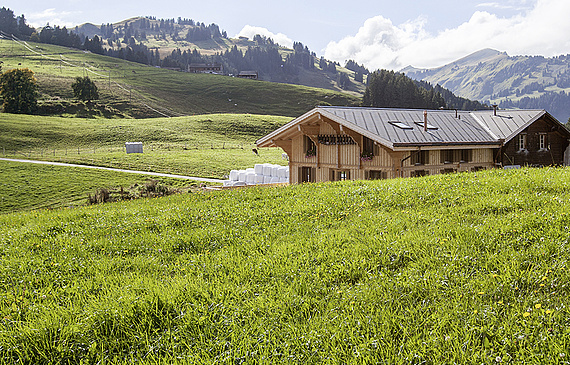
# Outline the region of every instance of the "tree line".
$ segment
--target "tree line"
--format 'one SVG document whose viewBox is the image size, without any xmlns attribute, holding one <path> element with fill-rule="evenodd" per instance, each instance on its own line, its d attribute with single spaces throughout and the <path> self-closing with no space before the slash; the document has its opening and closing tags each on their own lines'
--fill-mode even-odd
<svg viewBox="0 0 570 365">
<path fill-rule="evenodd" d="M 386 70 L 378 70 L 368 75 L 367 81 L 367 85 L 362 102 L 363 106 L 377 107 L 406 108 L 438 109 L 442 108 L 447 109 L 472 110 L 488 109 L 488 106 L 475 101 L 455 96 L 452 92 L 438 85 L 434 86 L 424 81 L 417 81 L 413 80 L 402 73 Z"/>
</svg>

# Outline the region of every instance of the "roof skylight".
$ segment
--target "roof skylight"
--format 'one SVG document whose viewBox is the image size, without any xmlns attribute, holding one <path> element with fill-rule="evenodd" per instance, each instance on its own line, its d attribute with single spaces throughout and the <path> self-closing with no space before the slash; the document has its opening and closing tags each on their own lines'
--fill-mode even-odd
<svg viewBox="0 0 570 365">
<path fill-rule="evenodd" d="M 410 130 L 414 128 L 402 122 L 396 121 L 389 121 L 390 124 L 398 128 L 406 130 Z"/>
<path fill-rule="evenodd" d="M 430 124 L 428 124 L 427 127 L 429 129 L 437 130 L 439 128 Z M 415 122 L 415 124 L 423 128 L 424 124 L 423 122 Z"/>
</svg>

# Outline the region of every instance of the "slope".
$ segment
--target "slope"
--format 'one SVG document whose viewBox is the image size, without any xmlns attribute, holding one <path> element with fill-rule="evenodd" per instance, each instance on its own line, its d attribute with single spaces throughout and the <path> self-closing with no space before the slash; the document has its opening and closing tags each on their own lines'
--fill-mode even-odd
<svg viewBox="0 0 570 365">
<path fill-rule="evenodd" d="M 3 70 L 22 67 L 30 68 L 36 74 L 42 95 L 41 101 L 48 105 L 44 108 L 48 114 L 68 114 L 69 102 L 72 98 L 71 84 L 75 77 L 87 75 L 93 79 L 99 87 L 104 111 L 102 115 L 112 115 L 142 117 L 173 116 L 212 113 L 243 113 L 297 116 L 319 104 L 346 105 L 357 105 L 360 101 L 357 97 L 344 93 L 308 87 L 235 78 L 216 75 L 192 74 L 151 67 L 118 59 L 58 46 L 0 39 L 0 50 Z"/>
<path fill-rule="evenodd" d="M 568 233 L 570 221 L 569 171 L 564 169 L 522 169 L 517 171 L 493 170 L 471 174 L 436 175 L 424 178 L 297 185 L 293 187 L 189 194 L 83 208 L 0 215 L 0 277 L 4 284 L 0 288 L 0 362 L 46 364 L 55 358 L 61 363 L 294 363 L 311 364 L 334 363 L 413 363 L 420 364 L 563 363 L 567 355 L 569 292 L 566 285 L 570 279 Z"/>
</svg>

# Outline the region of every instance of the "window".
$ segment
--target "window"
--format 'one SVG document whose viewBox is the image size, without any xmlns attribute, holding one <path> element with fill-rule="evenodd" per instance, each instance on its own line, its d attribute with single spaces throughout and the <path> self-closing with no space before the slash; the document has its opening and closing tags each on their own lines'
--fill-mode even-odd
<svg viewBox="0 0 570 365">
<path fill-rule="evenodd" d="M 468 149 L 464 149 L 459 153 L 461 153 L 460 162 L 471 162 L 472 160 L 472 150 Z"/>
<path fill-rule="evenodd" d="M 368 179 L 370 180 L 374 180 L 387 179 L 387 173 L 386 171 L 374 170 L 370 170 L 368 174 Z"/>
<path fill-rule="evenodd" d="M 305 135 L 304 138 L 304 149 L 306 158 L 308 158 L 312 157 L 316 155 L 316 147 L 314 143 L 309 137 Z"/>
<path fill-rule="evenodd" d="M 525 134 L 519 134 L 517 138 L 517 147 L 518 151 L 526 150 L 527 148 L 527 135 Z"/>
<path fill-rule="evenodd" d="M 452 168 L 445 168 L 440 171 L 441 174 L 448 174 L 456 172 L 456 170 Z"/>
<path fill-rule="evenodd" d="M 548 150 L 547 141 L 547 136 L 545 133 L 541 133 L 540 135 L 539 133 L 539 150 Z"/>
<path fill-rule="evenodd" d="M 411 172 L 411 177 L 420 177 L 429 175 L 429 172 L 426 170 L 416 170 Z"/>
<path fill-rule="evenodd" d="M 364 136 L 363 137 L 363 154 L 374 156 L 374 141 L 371 139 Z"/>
<path fill-rule="evenodd" d="M 414 128 L 402 122 L 396 121 L 389 121 L 388 123 L 398 128 L 405 130 L 410 130 Z"/>
<path fill-rule="evenodd" d="M 440 156 L 441 162 L 442 164 L 446 164 L 453 163 L 454 161 L 454 151 L 452 150 L 444 150 L 440 151 Z"/>
<path fill-rule="evenodd" d="M 341 181 L 350 180 L 350 171 L 343 170 L 341 171 L 335 170 L 331 170 L 331 181 Z"/>
<path fill-rule="evenodd" d="M 300 167 L 299 170 L 300 176 L 299 181 L 302 182 L 315 182 L 316 169 L 313 167 Z"/>
<path fill-rule="evenodd" d="M 411 153 L 411 164 L 414 165 L 424 165 L 429 164 L 429 151 L 415 151 Z"/>
</svg>

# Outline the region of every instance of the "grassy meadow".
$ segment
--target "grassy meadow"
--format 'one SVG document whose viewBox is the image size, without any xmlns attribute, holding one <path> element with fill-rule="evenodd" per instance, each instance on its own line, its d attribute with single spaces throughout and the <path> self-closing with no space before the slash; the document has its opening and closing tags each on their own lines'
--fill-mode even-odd
<svg viewBox="0 0 570 365">
<path fill-rule="evenodd" d="M 0 183 L 0 214 L 12 212 L 69 207 L 88 204 L 88 195 L 95 195 L 99 189 L 116 190 L 122 188 L 127 192 L 139 186 L 143 186 L 153 180 L 165 186 L 182 191 L 198 187 L 199 182 L 171 178 L 151 177 L 110 171 L 86 169 L 13 162 L 0 161 L 0 175 L 3 179 Z"/>
<path fill-rule="evenodd" d="M 547 168 L 510 171 L 499 170 L 380 181 L 357 181 L 194 193 L 77 208 L 26 212 L 0 215 L 0 362 L 5 363 L 309 363 L 447 364 L 536 363 L 566 364 L 570 361 L 569 292 L 570 170 Z"/>
<path fill-rule="evenodd" d="M 152 117 L 190 115 L 217 113 L 241 113 L 283 115 L 295 117 L 304 113 L 317 105 L 360 105 L 360 97 L 340 92 L 302 86 L 267 82 L 214 75 L 194 74 L 172 71 L 57 46 L 27 42 L 29 46 L 0 38 L 0 56 L 3 71 L 14 68 L 29 68 L 35 72 L 41 94 L 41 102 L 51 106 L 45 108 L 55 114 L 78 116 Z M 101 98 L 98 109 L 88 105 L 72 106 L 68 103 L 73 97 L 71 86 L 76 76 L 89 76 L 98 86 Z"/>
<path fill-rule="evenodd" d="M 121 168 L 213 178 L 222 178 L 233 169 L 253 167 L 257 163 L 267 163 L 287 164 L 281 157 L 282 149 L 261 149 L 258 156 L 253 154 L 252 150 L 255 140 L 289 121 L 291 118 L 275 116 L 253 115 L 218 114 L 172 118 L 159 118 L 130 120 L 112 119 L 88 119 L 0 114 L 0 130 L 9 132 L 0 134 L 0 157 L 27 158 Z M 124 142 L 134 142 L 139 141 L 143 142 L 144 154 L 127 154 L 124 150 Z"/>
</svg>

